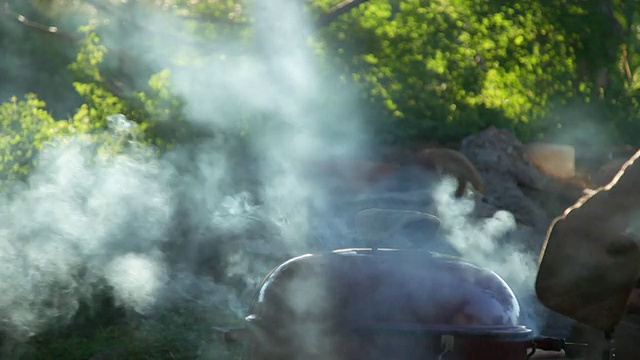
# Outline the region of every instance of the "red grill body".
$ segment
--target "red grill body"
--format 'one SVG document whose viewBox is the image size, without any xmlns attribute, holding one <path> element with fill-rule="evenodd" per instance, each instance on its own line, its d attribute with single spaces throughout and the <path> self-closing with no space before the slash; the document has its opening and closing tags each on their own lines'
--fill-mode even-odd
<svg viewBox="0 0 640 360">
<path fill-rule="evenodd" d="M 289 260 L 272 271 L 264 280 L 255 297 L 246 320 L 250 336 L 245 360 L 321 360 L 384 360 L 388 359 L 417 360 L 445 359 L 466 360 L 525 360 L 533 339 L 531 330 L 518 324 L 519 304 L 511 289 L 497 274 L 459 259 L 427 252 L 402 250 L 346 249 L 329 253 L 306 255 Z"/>
</svg>

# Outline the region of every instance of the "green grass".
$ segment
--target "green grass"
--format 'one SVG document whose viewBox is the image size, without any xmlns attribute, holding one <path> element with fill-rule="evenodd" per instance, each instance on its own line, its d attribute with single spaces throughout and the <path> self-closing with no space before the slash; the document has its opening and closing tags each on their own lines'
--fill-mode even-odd
<svg viewBox="0 0 640 360">
<path fill-rule="evenodd" d="M 226 344 L 220 335 L 213 330 L 212 326 L 240 326 L 239 321 L 229 314 L 221 311 L 206 311 L 198 307 L 184 308 L 165 313 L 152 319 L 140 319 L 124 321 L 107 327 L 60 331 L 36 336 L 25 344 L 19 344 L 5 349 L 5 354 L 0 354 L 1 359 L 32 360 L 87 360 L 99 353 L 107 351 L 112 355 L 106 359 L 121 359 L 162 360 L 166 359 L 237 360 L 241 358 L 242 344 Z"/>
</svg>

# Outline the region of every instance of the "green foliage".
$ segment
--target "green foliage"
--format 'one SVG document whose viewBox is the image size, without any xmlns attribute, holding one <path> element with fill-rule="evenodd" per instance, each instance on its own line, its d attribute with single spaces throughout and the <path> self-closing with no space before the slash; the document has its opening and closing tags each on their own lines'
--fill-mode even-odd
<svg viewBox="0 0 640 360">
<path fill-rule="evenodd" d="M 242 346 L 224 343 L 223 339 L 215 335 L 203 319 L 203 315 L 214 317 L 227 324 L 238 325 L 234 323 L 235 317 L 226 311 L 208 308 L 187 303 L 183 308 L 166 311 L 162 316 L 146 319 L 131 319 L 126 323 L 100 328 L 94 328 L 89 331 L 69 331 L 65 333 L 46 333 L 33 338 L 21 359 L 39 360 L 50 359 L 85 360 L 97 354 L 108 351 L 113 358 L 124 359 L 151 359 L 155 360 L 186 359 L 201 359 L 224 360 L 240 359 Z"/>
<path fill-rule="evenodd" d="M 368 0 L 322 29 L 312 43 L 323 61 L 321 72 L 337 68 L 341 84 L 357 84 L 359 97 L 381 142 L 401 142 L 419 140 L 454 141 L 492 125 L 513 129 L 524 141 L 561 133 L 565 141 L 595 143 L 596 136 L 640 146 L 640 3 L 614 0 L 608 2 L 555 0 L 520 2 L 501 0 Z M 179 15 L 180 25 L 162 22 L 161 31 L 150 35 L 149 43 L 162 40 L 162 36 L 178 36 L 176 55 L 171 53 L 171 61 L 194 71 L 208 71 L 199 61 L 209 55 L 228 55 L 210 45 L 224 38 L 227 44 L 251 45 L 251 0 L 147 0 L 123 2 L 79 2 L 68 0 L 34 0 L 21 2 L 16 10 L 46 24 L 64 23 L 67 16 L 86 25 L 79 28 L 80 42 L 34 30 L 16 21 L 0 21 L 0 43 L 4 46 L 0 63 L 1 94 L 19 95 L 0 105 L 0 185 L 25 179 L 44 144 L 67 135 L 88 137 L 99 144 L 98 155 L 111 156 L 131 145 L 131 139 L 153 143 L 163 148 L 205 132 L 188 123 L 183 100 L 172 92 L 171 72 L 158 66 L 134 63 L 141 50 L 126 42 L 129 32 L 140 31 L 131 14 Z M 170 319 L 101 329 L 89 337 L 81 332 L 43 335 L 34 340 L 32 358 L 54 358 L 85 359 L 108 346 L 121 346 L 134 358 L 174 358 L 166 349 L 193 354 L 198 345 L 192 341 L 210 329 L 194 329 L 203 333 L 189 335 L 182 330 L 203 322 L 194 320 L 194 312 Z M 134 131 L 118 137 L 107 136 L 108 117 L 120 113 L 139 124 Z M 235 115 L 242 130 L 249 131 L 253 122 L 274 120 L 240 107 Z M 329 108 L 347 100 L 345 88 L 336 90 L 329 102 L 315 104 L 317 111 L 338 117 Z M 340 0 L 306 0 L 315 16 L 335 6 Z M 120 34 L 114 43 L 104 43 L 100 33 Z M 53 99 L 55 108 L 45 106 L 45 99 Z M 580 136 L 566 136 L 567 132 L 580 132 Z M 155 327 L 153 335 L 139 337 Z M 103 4 L 93 9 L 91 3 Z"/>
<path fill-rule="evenodd" d="M 517 128 L 536 126 L 533 122 L 543 116 L 551 97 L 570 95 L 575 62 L 562 30 L 549 21 L 540 4 L 534 2 L 515 4 L 511 2 L 466 0 L 424 2 L 416 0 L 401 1 L 395 9 L 388 1 L 372 0 L 335 22 L 324 31 L 327 41 L 334 49 L 334 53 L 351 59 L 348 66 L 353 78 L 367 89 L 369 102 L 378 105 L 377 112 L 382 111 L 379 121 L 392 120 L 391 134 L 394 139 L 421 138 L 446 140 L 459 138 L 492 125 L 497 125 Z"/>
<path fill-rule="evenodd" d="M 170 92 L 170 72 L 166 69 L 152 75 L 149 80 L 147 88 L 142 91 L 123 92 L 116 95 L 117 87 L 113 82 L 109 82 L 102 69 L 107 51 L 106 47 L 100 43 L 100 38 L 95 31 L 97 24 L 94 22 L 80 29 L 84 34 L 82 45 L 75 62 L 70 65 L 70 69 L 75 72 L 78 79 L 74 84 L 75 89 L 85 100 L 73 117 L 71 124 L 72 132 L 85 133 L 96 133 L 104 130 L 108 116 L 115 114 L 123 114 L 128 118 L 136 122 L 141 130 L 147 132 L 146 138 L 157 145 L 170 145 L 181 133 L 175 130 L 183 124 L 184 118 L 182 113 L 183 101 Z"/>
<path fill-rule="evenodd" d="M 102 82 L 103 80 L 98 67 L 103 61 L 107 51 L 106 47 L 100 44 L 100 38 L 95 32 L 96 23 L 94 22 L 82 27 L 78 30 L 85 35 L 81 42 L 81 47 L 76 58 L 76 61 L 69 66 L 71 70 L 76 72 L 76 77 L 85 78 L 90 81 Z"/>
<path fill-rule="evenodd" d="M 594 121 L 620 141 L 638 142 L 638 99 L 640 59 L 638 41 L 639 6 L 631 2 L 566 2 L 558 0 L 518 3 L 502 0 L 438 0 L 426 2 L 419 0 L 370 0 L 345 14 L 323 29 L 315 44 L 329 65 L 342 64 L 342 80 L 360 85 L 362 102 L 370 112 L 371 124 L 381 130 L 381 139 L 398 142 L 421 139 L 455 140 L 491 125 L 512 128 L 525 140 L 539 137 L 557 128 L 567 129 L 577 123 L 566 114 L 575 113 L 599 114 Z M 121 21 L 99 22 L 95 19 L 121 19 L 130 12 L 151 13 L 161 5 L 165 14 L 179 16 L 187 26 L 172 26 L 172 34 L 188 39 L 175 60 L 187 67 L 195 63 L 194 46 L 206 48 L 208 41 L 219 39 L 241 42 L 251 39 L 250 15 L 252 0 L 205 1 L 165 0 L 160 3 L 147 0 L 102 7 L 92 23 L 81 30 L 85 37 L 72 67 L 76 80 L 74 87 L 85 100 L 74 120 L 78 132 L 100 129 L 107 114 L 121 112 L 133 117 L 156 143 L 168 143 L 164 138 L 177 133 L 183 127 L 180 100 L 154 86 L 170 89 L 169 74 L 157 68 L 155 77 L 146 89 L 121 88 L 123 70 L 117 68 L 122 54 L 109 54 L 94 31 L 98 28 L 124 32 L 137 30 Z M 41 9 L 46 9 L 52 19 L 63 14 L 90 12 L 65 0 L 32 0 Z M 317 16 L 337 4 L 335 0 L 306 0 Z M 603 71 L 606 85 L 601 83 Z"/>
<path fill-rule="evenodd" d="M 0 185 L 14 181 L 23 180 L 32 167 L 33 158 L 46 142 L 57 136 L 66 134 L 68 129 L 65 122 L 56 122 L 44 108 L 46 104 L 34 94 L 27 94 L 21 101 L 14 97 L 9 101 L 0 105 L 0 127 L 2 131 L 0 135 Z"/>
<path fill-rule="evenodd" d="M 0 123 L 2 130 L 0 138 L 0 184 L 23 180 L 33 166 L 37 154 L 44 144 L 62 135 L 85 135 L 102 144 L 101 152 L 116 153 L 125 145 L 128 139 L 113 137 L 105 132 L 107 125 L 107 118 L 114 114 L 123 114 L 138 124 L 137 129 L 141 132 L 139 140 L 153 143 L 162 147 L 169 146 L 180 137 L 184 117 L 182 113 L 183 101 L 170 92 L 170 71 L 163 70 L 151 76 L 146 87 L 139 91 L 130 91 L 117 94 L 111 90 L 117 88 L 102 74 L 106 71 L 104 65 L 108 52 L 95 31 L 97 23 L 92 22 L 80 29 L 83 36 L 75 61 L 68 66 L 77 80 L 73 84 L 76 91 L 84 100 L 74 115 L 67 119 L 56 121 L 45 108 L 45 103 L 34 94 L 29 94 L 19 102 L 15 96 L 10 101 L 0 105 Z"/>
<path fill-rule="evenodd" d="M 238 40 L 249 31 L 249 28 L 241 25 L 248 21 L 247 13 L 247 9 L 251 1 L 243 0 L 194 1 L 190 0 L 171 0 L 170 3 L 176 9 L 176 13 L 187 19 L 202 20 L 204 21 L 193 21 L 188 24 L 191 31 L 190 35 L 205 39 L 218 38 L 223 37 L 228 40 Z"/>
</svg>

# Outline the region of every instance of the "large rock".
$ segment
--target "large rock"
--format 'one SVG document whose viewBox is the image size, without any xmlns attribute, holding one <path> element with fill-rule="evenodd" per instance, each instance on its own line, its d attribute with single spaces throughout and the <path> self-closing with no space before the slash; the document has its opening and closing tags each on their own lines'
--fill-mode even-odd
<svg viewBox="0 0 640 360">
<path fill-rule="evenodd" d="M 618 159 L 612 160 L 606 163 L 601 167 L 597 171 L 592 178 L 593 184 L 598 187 L 604 186 L 613 180 L 620 170 L 622 166 L 627 160 L 626 158 L 624 159 Z"/>
<path fill-rule="evenodd" d="M 571 253 L 573 266 L 585 273 L 589 268 L 594 276 L 588 277 L 581 275 L 581 279 L 593 279 L 593 282 L 584 281 L 585 294 L 591 284 L 597 284 L 602 294 L 606 295 L 603 300 L 608 300 L 625 295 L 630 281 L 637 277 L 637 216 L 639 208 L 640 192 L 637 183 L 640 173 L 640 152 L 636 152 L 616 173 L 617 164 L 608 170 L 615 174 L 606 175 L 618 178 L 590 196 L 586 196 L 578 201 L 566 215 L 559 217 L 550 230 L 548 249 L 555 243 L 555 254 L 565 246 L 564 252 L 570 253 L 572 244 L 581 244 L 586 251 L 581 252 L 582 258 Z M 636 344 L 640 333 L 640 317 L 637 313 L 640 306 L 638 290 L 634 290 L 628 300 L 630 304 L 630 310 L 636 314 L 626 313 L 613 332 L 614 343 L 616 350 L 616 359 L 631 360 L 640 358 L 640 347 Z M 604 343 L 603 334 L 591 328 L 576 324 L 571 339 L 580 342 L 588 342 L 591 346 L 575 356 L 584 360 L 599 359 Z M 580 284 L 568 278 L 575 295 L 568 300 L 579 299 L 585 301 L 575 290 L 581 288 Z M 603 288 L 613 284 L 621 284 L 621 290 Z M 601 274 L 609 277 L 606 282 L 601 281 Z M 620 303 L 613 307 L 620 309 Z M 549 271 L 550 275 L 558 271 Z M 622 285 L 628 286 L 626 291 Z M 601 308 L 605 308 L 604 301 Z M 569 263 L 563 267 L 568 268 Z"/>
<path fill-rule="evenodd" d="M 544 239 L 544 235 L 552 219 L 556 215 L 555 210 L 559 211 L 573 202 L 571 198 L 551 208 L 545 207 L 539 199 L 549 191 L 549 185 L 555 183 L 549 178 L 540 173 L 536 167 L 527 160 L 524 146 L 512 133 L 507 130 L 491 127 L 479 133 L 469 136 L 462 141 L 460 149 L 476 167 L 484 179 L 485 185 L 485 198 L 487 203 L 496 208 L 506 210 L 512 213 L 518 223 L 518 229 L 509 240 L 524 245 L 532 257 L 536 257 L 539 253 Z M 567 318 L 546 309 L 536 302 L 529 310 L 524 308 L 525 312 L 534 313 L 544 322 L 541 329 L 543 335 L 563 337 L 569 334 L 572 321 Z M 552 191 L 551 197 L 557 197 L 557 191 Z M 577 197 L 579 193 L 571 196 Z"/>
<path fill-rule="evenodd" d="M 507 210 L 513 214 L 518 223 L 532 227 L 543 232 L 550 222 L 551 218 L 538 203 L 525 195 L 522 188 L 542 189 L 546 179 L 525 157 L 524 146 L 512 133 L 507 130 L 491 127 L 481 132 L 470 136 L 462 141 L 460 150 L 476 167 L 484 179 L 485 183 L 485 195 L 487 203 L 497 208 Z"/>
</svg>

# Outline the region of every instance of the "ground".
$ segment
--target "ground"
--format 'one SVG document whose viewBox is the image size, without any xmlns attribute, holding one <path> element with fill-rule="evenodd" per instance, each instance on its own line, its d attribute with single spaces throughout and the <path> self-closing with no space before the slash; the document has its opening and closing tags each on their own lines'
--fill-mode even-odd
<svg viewBox="0 0 640 360">
<path fill-rule="evenodd" d="M 200 314 L 201 309 L 185 308 L 181 310 L 174 310 L 153 319 L 138 319 L 87 331 L 77 331 L 39 336 L 31 340 L 26 346 L 15 347 L 7 350 L 11 355 L 2 358 L 13 359 L 46 360 L 53 359 L 78 360 L 119 360 L 134 359 L 157 360 L 195 359 L 202 360 L 237 360 L 241 359 L 242 345 L 225 343 L 220 335 L 212 330 L 212 323 L 219 319 L 221 325 L 239 326 L 238 320 L 229 314 L 221 313 L 217 316 L 213 311 L 208 314 Z"/>
</svg>

